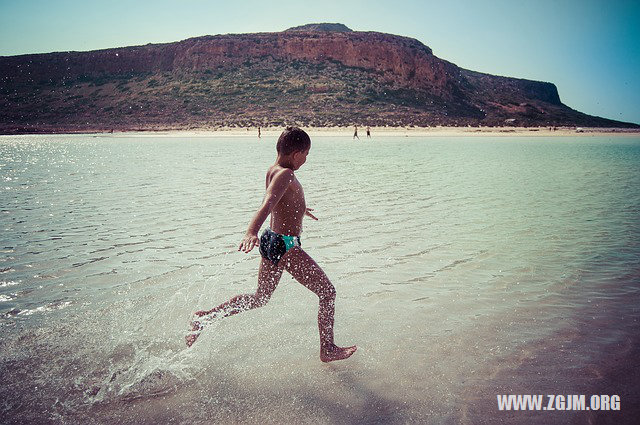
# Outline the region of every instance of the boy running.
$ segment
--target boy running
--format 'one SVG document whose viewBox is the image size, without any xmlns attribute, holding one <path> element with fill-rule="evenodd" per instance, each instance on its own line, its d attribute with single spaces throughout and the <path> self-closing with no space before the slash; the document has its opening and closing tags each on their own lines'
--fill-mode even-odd
<svg viewBox="0 0 640 425">
<path fill-rule="evenodd" d="M 324 362 L 345 359 L 351 356 L 356 350 L 356 346 L 346 347 L 339 347 L 334 344 L 334 334 L 333 330 L 336 290 L 322 269 L 301 247 L 300 236 L 302 229 L 302 221 L 305 215 L 317 221 L 317 219 L 306 206 L 302 186 L 294 174 L 305 162 L 312 143 L 307 133 L 296 127 L 288 127 L 279 137 L 276 148 L 278 154 L 275 164 L 268 169 L 266 176 L 266 194 L 262 204 L 253 217 L 238 250 L 248 253 L 257 245 L 262 257 L 258 274 L 258 288 L 254 294 L 237 295 L 228 301 L 208 311 L 199 311 L 194 314 L 198 317 L 192 322 L 192 331 L 186 338 L 186 342 L 189 347 L 195 342 L 203 328 L 203 324 L 215 318 L 221 318 L 266 305 L 275 290 L 284 270 L 291 274 L 296 280 L 319 296 L 318 324 L 320 336 L 320 359 Z M 270 225 L 258 239 L 258 230 L 270 214 Z"/>
</svg>

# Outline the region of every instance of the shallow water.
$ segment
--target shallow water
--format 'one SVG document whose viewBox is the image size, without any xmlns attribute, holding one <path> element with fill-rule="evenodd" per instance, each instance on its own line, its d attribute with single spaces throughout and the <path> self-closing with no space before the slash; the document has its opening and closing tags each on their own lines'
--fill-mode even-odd
<svg viewBox="0 0 640 425">
<path fill-rule="evenodd" d="M 630 412 L 639 404 L 637 384 L 628 377 L 637 367 L 640 308 L 640 138 L 389 137 L 360 142 L 312 135 L 313 145 L 306 164 L 296 173 L 319 220 L 306 222 L 301 244 L 326 271 L 337 288 L 336 343 L 360 346 L 352 359 L 327 365 L 318 361 L 317 298 L 285 274 L 268 306 L 214 323 L 188 351 L 183 341 L 192 312 L 255 289 L 259 253 L 241 254 L 235 250 L 264 192 L 264 173 L 275 157 L 274 140 L 233 137 L 103 136 L 34 136 L 0 137 L 0 367 L 2 371 L 0 414 L 7 423 L 218 423 L 498 423 L 632 422 Z M 499 412 L 495 394 L 621 394 L 622 412 Z"/>
</svg>

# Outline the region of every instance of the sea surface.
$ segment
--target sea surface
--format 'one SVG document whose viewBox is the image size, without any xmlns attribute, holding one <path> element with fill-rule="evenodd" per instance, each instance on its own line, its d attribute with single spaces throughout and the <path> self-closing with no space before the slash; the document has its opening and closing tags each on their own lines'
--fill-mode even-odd
<svg viewBox="0 0 640 425">
<path fill-rule="evenodd" d="M 237 247 L 264 193 L 265 171 L 275 160 L 275 138 L 147 135 L 1 136 L 0 141 L 0 411 L 1 423 L 138 423 L 322 423 L 633 423 L 639 411 L 640 267 L 640 137 L 377 137 L 359 140 L 310 134 L 314 142 L 306 163 L 296 174 L 319 221 L 305 220 L 302 247 L 321 265 L 337 289 L 335 328 L 337 344 L 360 347 L 350 360 L 325 364 L 319 361 L 316 296 L 285 274 L 268 305 L 211 324 L 190 350 L 183 343 L 193 311 L 214 306 L 237 294 L 255 291 L 259 252 L 239 253 Z M 620 395 L 620 412 L 553 411 L 499 412 L 497 394 L 587 394 Z"/>
</svg>

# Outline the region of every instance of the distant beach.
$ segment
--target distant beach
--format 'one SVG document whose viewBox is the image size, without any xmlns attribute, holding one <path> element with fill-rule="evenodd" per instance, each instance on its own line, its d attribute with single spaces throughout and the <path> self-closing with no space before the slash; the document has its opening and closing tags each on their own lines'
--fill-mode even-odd
<svg viewBox="0 0 640 425">
<path fill-rule="evenodd" d="M 371 127 L 371 140 L 382 137 L 471 137 L 475 136 L 508 137 L 558 137 L 579 136 L 586 137 L 619 136 L 623 137 L 627 136 L 636 137 L 640 136 L 640 129 L 622 128 L 557 127 L 516 127 L 506 126 L 504 127 Z M 123 136 L 175 136 L 200 137 L 230 136 L 249 137 L 258 135 L 258 127 L 201 127 L 197 128 L 159 128 L 115 130 L 112 132 L 103 130 L 71 132 L 64 130 L 59 131 L 52 128 L 50 133 L 36 133 L 40 134 L 77 134 Z M 354 127 L 303 127 L 311 136 L 339 138 L 344 137 L 352 138 Z M 285 127 L 260 127 L 262 139 L 269 138 L 277 138 Z M 358 125 L 360 141 L 367 141 L 365 126 Z"/>
</svg>

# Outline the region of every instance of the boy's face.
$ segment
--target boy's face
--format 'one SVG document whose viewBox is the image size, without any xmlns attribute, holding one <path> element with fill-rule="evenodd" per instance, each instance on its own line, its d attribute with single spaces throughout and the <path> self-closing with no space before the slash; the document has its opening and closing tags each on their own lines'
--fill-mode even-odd
<svg viewBox="0 0 640 425">
<path fill-rule="evenodd" d="M 310 148 L 304 151 L 293 152 L 293 160 L 294 170 L 298 170 L 306 161 L 307 156 L 310 150 Z"/>
</svg>

